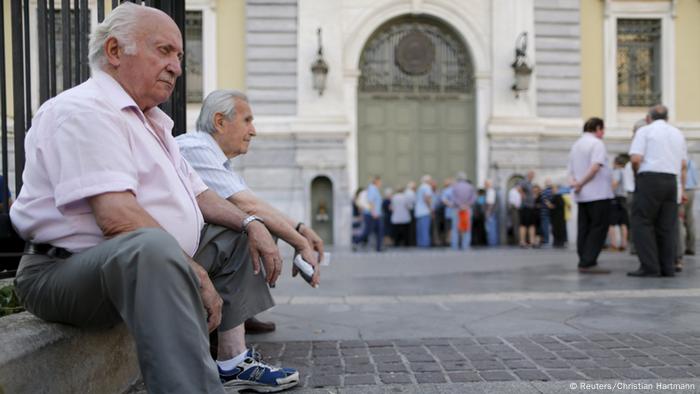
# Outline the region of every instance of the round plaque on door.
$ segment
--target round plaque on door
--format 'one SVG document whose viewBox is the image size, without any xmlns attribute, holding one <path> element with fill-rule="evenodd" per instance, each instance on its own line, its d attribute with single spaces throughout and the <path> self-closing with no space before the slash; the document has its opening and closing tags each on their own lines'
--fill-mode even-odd
<svg viewBox="0 0 700 394">
<path fill-rule="evenodd" d="M 405 73 L 411 75 L 422 75 L 429 72 L 435 59 L 435 47 L 430 38 L 425 34 L 419 31 L 415 30 L 410 32 L 400 39 L 395 50 L 395 60 L 398 67 Z"/>
</svg>

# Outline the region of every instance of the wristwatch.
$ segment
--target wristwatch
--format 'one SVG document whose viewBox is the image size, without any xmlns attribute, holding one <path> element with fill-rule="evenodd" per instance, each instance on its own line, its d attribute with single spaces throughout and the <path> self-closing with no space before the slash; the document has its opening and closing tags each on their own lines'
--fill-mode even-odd
<svg viewBox="0 0 700 394">
<path fill-rule="evenodd" d="M 249 215 L 242 223 L 243 234 L 247 234 L 247 228 L 250 223 L 254 221 L 259 221 L 259 222 L 264 224 L 264 220 L 261 218 L 255 215 Z"/>
</svg>

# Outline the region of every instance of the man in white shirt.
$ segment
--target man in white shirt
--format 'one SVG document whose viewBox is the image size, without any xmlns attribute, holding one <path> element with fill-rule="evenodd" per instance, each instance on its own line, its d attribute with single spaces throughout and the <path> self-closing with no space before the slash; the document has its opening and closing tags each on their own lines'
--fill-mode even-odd
<svg viewBox="0 0 700 394">
<path fill-rule="evenodd" d="M 578 204 L 578 220 L 577 251 L 579 259 L 578 267 L 579 273 L 594 274 L 607 274 L 611 271 L 597 267 L 597 259 L 604 245 L 608 229 L 608 217 L 610 209 L 610 201 L 613 197 L 611 171 L 608 163 L 607 152 L 602 139 L 604 135 L 604 123 L 602 119 L 594 117 L 586 121 L 583 130 L 583 135 L 576 141 L 571 150 L 569 158 L 568 171 L 575 199 Z"/>
<path fill-rule="evenodd" d="M 432 199 L 433 193 L 431 185 L 432 179 L 430 175 L 424 175 L 421 179 L 421 184 L 416 194 L 416 199 L 414 215 L 416 220 L 416 241 L 418 247 L 431 247 L 431 239 L 430 232 L 432 209 Z"/>
<path fill-rule="evenodd" d="M 517 184 L 511 188 L 508 193 L 508 214 L 510 219 L 510 223 L 512 230 L 513 238 L 513 242 L 516 246 L 520 244 L 519 234 L 520 220 L 520 216 L 519 211 L 521 207 L 522 203 L 522 195 Z"/>
<path fill-rule="evenodd" d="M 629 151 L 633 167 L 637 173 L 632 222 L 633 237 L 641 265 L 639 269 L 628 273 L 629 276 L 642 277 L 674 276 L 674 265 L 676 258 L 676 241 L 678 213 L 678 203 L 683 200 L 683 189 L 678 187 L 678 179 L 680 175 L 680 184 L 684 185 L 686 176 L 687 150 L 685 138 L 679 130 L 667 123 L 668 111 L 664 105 L 656 105 L 650 109 L 647 118 L 648 125 L 639 129 L 636 133 Z"/>
</svg>

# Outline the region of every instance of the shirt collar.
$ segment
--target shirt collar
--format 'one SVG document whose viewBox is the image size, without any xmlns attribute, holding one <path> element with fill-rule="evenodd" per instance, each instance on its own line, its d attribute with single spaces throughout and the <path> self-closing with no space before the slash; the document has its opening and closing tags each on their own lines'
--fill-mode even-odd
<svg viewBox="0 0 700 394">
<path fill-rule="evenodd" d="M 230 162 L 229 158 L 225 155 L 223 151 L 219 145 L 210 133 L 205 132 L 197 131 L 197 135 L 211 147 L 218 161 L 228 168 Z"/>
<path fill-rule="evenodd" d="M 164 130 L 168 131 L 172 130 L 174 123 L 170 117 L 157 106 L 150 109 L 143 113 L 133 99 L 113 77 L 104 71 L 97 70 L 92 72 L 92 78 L 106 96 L 118 109 L 123 110 L 126 108 L 133 108 L 140 117 L 146 116 L 153 121 L 158 123 Z"/>
</svg>

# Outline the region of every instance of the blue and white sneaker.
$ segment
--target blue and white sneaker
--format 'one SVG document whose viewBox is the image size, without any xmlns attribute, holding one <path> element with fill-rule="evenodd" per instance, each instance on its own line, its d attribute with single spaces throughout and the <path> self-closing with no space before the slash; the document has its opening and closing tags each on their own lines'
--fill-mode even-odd
<svg viewBox="0 0 700 394">
<path fill-rule="evenodd" d="M 244 361 L 237 365 L 233 370 L 227 371 L 218 368 L 220 378 L 224 386 L 241 390 L 247 389 L 259 392 L 278 392 L 292 387 L 298 384 L 299 380 L 299 372 L 291 368 L 278 368 L 270 366 L 263 362 L 258 353 L 251 350 L 248 354 Z"/>
</svg>

